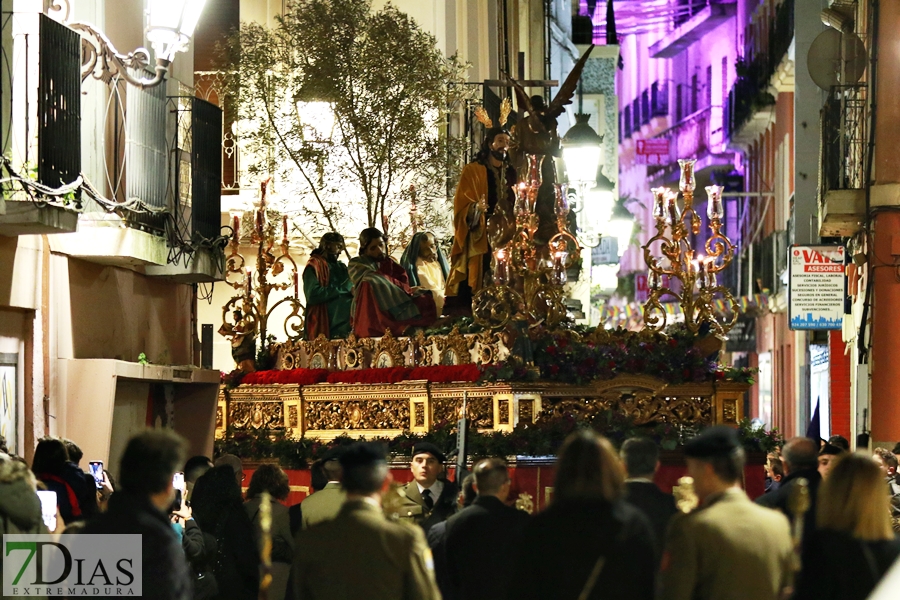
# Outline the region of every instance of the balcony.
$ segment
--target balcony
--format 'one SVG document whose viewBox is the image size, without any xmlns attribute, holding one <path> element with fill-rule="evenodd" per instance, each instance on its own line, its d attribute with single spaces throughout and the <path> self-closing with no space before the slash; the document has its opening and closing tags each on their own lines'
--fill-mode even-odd
<svg viewBox="0 0 900 600">
<path fill-rule="evenodd" d="M 75 231 L 81 202 L 78 187 L 81 166 L 80 143 L 80 81 L 81 47 L 80 36 L 69 28 L 39 13 L 4 13 L 2 31 L 2 58 L 0 62 L 0 78 L 2 105 L 0 116 L 0 143 L 2 150 L 0 209 L 0 235 L 9 236 L 62 233 Z"/>
<path fill-rule="evenodd" d="M 648 165 L 648 179 L 655 181 L 665 180 L 677 172 L 678 167 L 677 158 L 695 158 L 699 161 L 701 157 L 709 155 L 711 107 L 706 107 L 689 116 L 658 135 L 653 139 L 668 139 L 669 157 L 660 157 L 660 165 Z M 697 164 L 698 171 L 708 165 Z"/>
<path fill-rule="evenodd" d="M 675 28 L 649 48 L 650 56 L 654 58 L 670 58 L 674 57 L 736 14 L 736 0 L 682 0 L 677 3 L 683 10 L 679 13 L 674 22 Z"/>
<path fill-rule="evenodd" d="M 820 125 L 820 170 L 819 211 L 820 235 L 824 237 L 846 237 L 854 235 L 858 231 L 865 219 L 865 192 L 866 176 L 865 172 L 867 133 L 867 89 L 866 84 L 833 87 L 822 110 Z"/>
<path fill-rule="evenodd" d="M 774 16 L 768 22 L 768 40 L 766 50 L 736 64 L 738 78 L 728 95 L 726 106 L 726 126 L 728 139 L 735 145 L 749 145 L 763 133 L 773 118 L 776 95 L 781 92 L 789 92 L 794 90 L 794 0 L 784 0 L 777 8 Z"/>
<path fill-rule="evenodd" d="M 225 239 L 219 236 L 221 221 L 219 175 L 221 171 L 222 110 L 188 93 L 184 96 L 166 97 L 166 85 L 142 89 L 120 83 L 107 86 L 109 98 L 102 124 L 109 149 L 104 157 L 93 163 L 94 173 L 88 178 L 97 184 L 86 199 L 77 232 L 55 237 L 51 242 L 51 250 L 97 263 L 140 270 L 149 276 L 160 277 L 183 283 L 215 282 L 222 279 L 222 261 Z M 215 151 L 209 152 L 209 139 L 215 140 Z M 210 170 L 215 183 L 210 187 Z M 99 84 L 85 81 L 86 87 Z"/>
</svg>

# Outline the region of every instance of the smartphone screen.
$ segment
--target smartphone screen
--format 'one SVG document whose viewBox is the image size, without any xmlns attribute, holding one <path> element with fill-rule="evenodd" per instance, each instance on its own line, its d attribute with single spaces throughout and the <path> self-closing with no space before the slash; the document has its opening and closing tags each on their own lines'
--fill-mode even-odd
<svg viewBox="0 0 900 600">
<path fill-rule="evenodd" d="M 57 527 L 57 495 L 55 491 L 38 490 L 37 493 L 41 502 L 42 514 L 43 522 L 50 531 L 54 531 Z"/>
<path fill-rule="evenodd" d="M 90 461 L 89 466 L 91 475 L 92 475 L 95 481 L 96 486 L 99 490 L 102 486 L 103 480 L 103 461 Z"/>
<path fill-rule="evenodd" d="M 183 492 L 185 488 L 184 477 L 184 472 L 176 472 L 173 477 L 173 488 L 179 490 Z"/>
</svg>

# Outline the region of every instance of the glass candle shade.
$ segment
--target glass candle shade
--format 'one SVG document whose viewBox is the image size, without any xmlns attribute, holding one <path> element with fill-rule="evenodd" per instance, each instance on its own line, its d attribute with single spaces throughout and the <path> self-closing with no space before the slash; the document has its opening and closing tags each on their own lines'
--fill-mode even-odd
<svg viewBox="0 0 900 600">
<path fill-rule="evenodd" d="M 493 281 L 495 285 L 507 285 L 509 282 L 509 256 L 507 251 L 504 247 L 495 251 L 494 255 L 495 261 L 495 266 L 493 276 Z"/>
<path fill-rule="evenodd" d="M 679 189 L 683 192 L 688 191 L 693 192 L 696 187 L 696 183 L 694 175 L 694 167 L 696 160 L 694 159 L 679 159 L 678 161 L 680 169 Z"/>
<path fill-rule="evenodd" d="M 666 217 L 666 193 L 667 189 L 664 187 L 657 187 L 650 189 L 654 199 L 652 216 L 658 220 L 664 220 Z"/>
<path fill-rule="evenodd" d="M 660 275 L 655 271 L 651 269 L 648 274 L 648 288 L 651 290 L 657 290 L 661 287 Z"/>
<path fill-rule="evenodd" d="M 705 188 L 708 198 L 707 215 L 710 220 L 721 220 L 724 216 L 724 212 L 722 200 L 722 196 L 723 186 L 712 185 Z"/>
<path fill-rule="evenodd" d="M 570 211 L 567 194 L 568 194 L 568 184 L 554 184 L 556 200 L 555 207 L 557 218 L 562 219 L 567 218 Z"/>
</svg>

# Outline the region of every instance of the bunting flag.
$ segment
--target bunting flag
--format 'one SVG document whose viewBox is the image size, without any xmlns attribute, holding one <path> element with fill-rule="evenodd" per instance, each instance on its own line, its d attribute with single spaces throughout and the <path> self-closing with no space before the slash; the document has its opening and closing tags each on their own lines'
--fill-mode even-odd
<svg viewBox="0 0 900 600">
<path fill-rule="evenodd" d="M 627 327 L 631 326 L 638 327 L 643 323 L 643 304 L 635 302 L 622 306 L 615 306 L 605 305 L 601 314 L 601 321 L 605 327 L 615 328 L 620 326 Z M 745 313 L 751 308 L 765 310 L 768 306 L 768 296 L 764 294 L 755 294 L 751 296 L 744 296 L 737 299 L 738 306 L 741 313 Z M 666 314 L 668 323 L 683 321 L 681 306 L 676 302 L 662 303 L 662 307 Z M 730 301 L 721 298 L 713 300 L 712 305 L 715 312 L 723 317 L 730 317 L 732 313 Z"/>
</svg>

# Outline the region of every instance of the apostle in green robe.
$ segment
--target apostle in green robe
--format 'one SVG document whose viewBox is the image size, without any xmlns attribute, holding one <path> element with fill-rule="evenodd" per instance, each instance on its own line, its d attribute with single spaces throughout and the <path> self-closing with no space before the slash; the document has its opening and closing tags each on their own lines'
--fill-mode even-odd
<svg viewBox="0 0 900 600">
<path fill-rule="evenodd" d="M 344 238 L 339 234 L 331 231 L 322 236 L 319 247 L 312 252 L 303 273 L 303 282 L 306 301 L 306 310 L 305 327 L 308 340 L 313 340 L 321 334 L 328 338 L 344 338 L 349 334 L 352 297 L 352 286 L 346 266 L 337 259 L 344 248 Z"/>
</svg>

